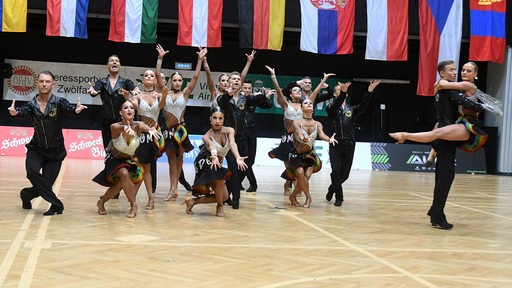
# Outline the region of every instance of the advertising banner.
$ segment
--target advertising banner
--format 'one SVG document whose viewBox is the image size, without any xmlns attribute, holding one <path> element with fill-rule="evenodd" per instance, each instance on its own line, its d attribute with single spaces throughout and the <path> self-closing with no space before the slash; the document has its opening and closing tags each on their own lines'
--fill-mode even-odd
<svg viewBox="0 0 512 288">
<path fill-rule="evenodd" d="M 353 162 L 352 169 L 361 170 L 390 171 L 431 172 L 435 172 L 435 166 L 429 167 L 425 166 L 431 147 L 430 145 L 422 145 L 383 143 L 357 142 Z M 103 160 L 105 156 L 100 130 L 63 129 L 65 144 L 68 154 L 67 158 L 92 159 Z M 26 152 L 25 145 L 31 140 L 33 133 L 33 127 L 0 126 L 0 156 L 24 156 Z M 469 154 L 461 150 L 457 150 L 456 161 L 456 173 L 486 174 L 485 148 L 481 148 L 474 154 Z M 273 159 L 268 156 L 268 152 L 279 145 L 281 138 L 265 138 L 258 138 L 255 166 L 270 166 L 284 168 L 284 163 L 277 159 Z M 322 161 L 323 168 L 330 169 L 329 146 L 327 142 L 319 140 L 315 142 L 315 150 Z M 194 147 L 192 151 L 184 154 L 184 163 L 193 163 L 200 150 L 199 148 L 202 143 L 202 135 L 189 135 L 190 140 Z M 168 162 L 165 154 L 158 159 L 158 162 Z"/>
<path fill-rule="evenodd" d="M 13 67 L 12 76 L 4 80 L 4 89 L 3 94 L 5 100 L 13 100 L 28 101 L 34 97 L 37 93 L 35 82 L 38 73 L 45 70 L 51 71 L 56 76 L 56 84 L 52 93 L 65 98 L 73 104 L 80 98 L 83 105 L 102 105 L 100 97 L 91 97 L 87 92 L 90 83 L 94 84 L 98 80 L 109 75 L 105 65 L 81 64 L 8 59 L 4 60 Z M 194 90 L 189 97 L 188 106 L 210 107 L 212 102 L 205 72 L 201 72 Z M 262 92 L 263 88 L 274 89 L 271 79 L 269 74 L 248 74 L 247 78 L 252 80 L 254 93 Z M 144 71 L 150 69 L 154 71 L 156 67 L 142 67 L 122 66 L 120 75 L 125 78 L 130 79 L 136 83 L 141 81 Z M 162 72 L 168 76 L 177 71 L 184 76 L 184 88 L 190 81 L 194 72 L 193 70 L 180 70 L 162 69 Z M 256 113 L 282 114 L 277 98 L 274 94 L 271 99 L 273 107 L 269 109 L 257 109 Z M 285 87 L 289 82 L 300 80 L 300 77 L 292 76 L 278 76 L 278 80 L 281 86 Z M 325 107 L 329 102 L 318 103 L 315 116 L 326 116 Z M 332 87 L 339 81 L 349 81 L 332 78 L 326 82 Z M 217 83 L 219 76 L 224 72 L 212 72 L 214 83 Z M 322 78 L 312 77 L 313 90 Z"/>
</svg>

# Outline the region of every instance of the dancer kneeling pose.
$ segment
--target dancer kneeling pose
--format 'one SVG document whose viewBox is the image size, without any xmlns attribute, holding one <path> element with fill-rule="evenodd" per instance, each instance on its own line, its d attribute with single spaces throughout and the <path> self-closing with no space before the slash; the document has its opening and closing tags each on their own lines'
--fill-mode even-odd
<svg viewBox="0 0 512 288">
<path fill-rule="evenodd" d="M 186 198 L 182 204 L 186 204 L 186 214 L 193 214 L 192 209 L 195 204 L 217 203 L 216 216 L 224 217 L 223 204 L 228 198 L 227 188 L 225 182 L 231 175 L 231 171 L 221 166 L 224 158 L 230 150 L 235 157 L 239 170 L 245 170 L 247 166 L 244 161 L 247 157 L 240 157 L 237 145 L 234 138 L 235 132 L 233 128 L 223 126 L 224 122 L 224 114 L 219 107 L 213 107 L 210 114 L 211 128 L 202 138 L 204 144 L 200 152 L 194 162 L 196 173 L 195 179 L 192 188 L 192 194 L 195 198 Z"/>
<path fill-rule="evenodd" d="M 107 201 L 111 199 L 122 190 L 124 191 L 131 207 L 127 217 L 131 218 L 135 217 L 138 209 L 135 196 L 137 190 L 143 179 L 144 170 L 134 155 L 139 145 L 139 139 L 142 133 L 147 133 L 159 140 L 162 136 L 154 127 L 150 127 L 143 122 L 139 121 L 134 121 L 135 111 L 133 101 L 127 100 L 122 104 L 120 113 L 121 117 L 121 122 L 113 123 L 111 126 L 112 139 L 107 147 L 105 163 L 105 169 L 92 179 L 93 181 L 104 186 L 109 187 L 105 193 L 97 202 L 98 214 L 105 215 L 106 211 L 104 205 Z M 124 88 L 123 93 L 128 93 Z"/>
</svg>

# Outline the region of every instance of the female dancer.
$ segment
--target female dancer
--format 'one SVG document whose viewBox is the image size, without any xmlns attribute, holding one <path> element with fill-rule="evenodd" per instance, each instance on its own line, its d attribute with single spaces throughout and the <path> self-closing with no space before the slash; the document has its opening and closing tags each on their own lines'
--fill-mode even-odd
<svg viewBox="0 0 512 288">
<path fill-rule="evenodd" d="M 135 152 L 139 145 L 139 139 L 142 133 L 147 133 L 152 137 L 158 139 L 163 136 L 154 127 L 150 127 L 143 122 L 139 121 L 134 121 L 135 111 L 135 106 L 131 100 L 127 100 L 122 104 L 120 113 L 121 117 L 121 122 L 113 123 L 111 126 L 112 139 L 107 148 L 107 153 L 105 161 L 105 169 L 92 179 L 93 181 L 104 186 L 109 187 L 105 193 L 97 202 L 98 214 L 105 216 L 106 212 L 104 204 L 123 189 L 131 207 L 127 217 L 131 218 L 135 217 L 138 209 L 135 194 L 142 180 L 144 172 L 143 168 L 134 157 Z M 122 93 L 130 93 L 126 90 L 122 89 Z"/>
<path fill-rule="evenodd" d="M 276 91 L 278 96 L 278 102 L 284 112 L 283 116 L 284 126 L 284 130 L 281 139 L 280 145 L 272 150 L 268 153 L 269 157 L 278 159 L 284 162 L 286 168 L 288 165 L 288 154 L 293 147 L 292 141 L 293 127 L 293 121 L 301 119 L 303 117 L 303 113 L 301 109 L 301 105 L 302 89 L 297 85 L 292 87 L 289 95 L 293 102 L 288 102 L 280 87 L 276 77 L 274 68 L 267 66 L 266 67 L 269 71 Z M 331 73 L 327 74 L 324 73 L 324 77 L 319 84 L 311 94 L 308 99 L 314 102 L 315 99 L 322 88 L 326 80 L 331 76 L 336 75 Z M 284 185 L 284 195 L 289 197 L 290 193 L 289 186 L 291 181 L 287 180 Z"/>
<path fill-rule="evenodd" d="M 155 87 L 157 79 L 154 71 L 150 70 L 146 70 L 143 75 L 142 82 L 144 86 L 142 92 L 136 95 L 133 100 L 135 108 L 138 112 L 139 120 L 143 122 L 150 127 L 155 127 L 155 129 L 161 132 L 158 122 L 159 113 L 165 103 L 165 99 L 162 99 L 162 94 L 165 98 L 168 92 L 168 88 L 164 86 L 161 91 L 161 93 L 155 91 Z M 151 171 L 151 163 L 159 157 L 161 156 L 165 146 L 165 139 L 153 139 L 149 133 L 143 133 L 140 138 L 140 143 L 139 147 L 136 151 L 136 155 L 140 164 L 142 164 L 145 172 L 144 175 L 144 182 L 148 196 L 148 204 L 144 207 L 148 210 L 154 209 L 154 197 Z"/>
<path fill-rule="evenodd" d="M 296 197 L 299 192 L 303 191 L 306 197 L 305 203 L 301 207 L 309 208 L 311 204 L 312 200 L 309 189 L 309 180 L 312 174 L 318 172 L 321 168 L 321 161 L 319 157 L 314 151 L 314 142 L 317 137 L 334 145 L 338 142 L 335 139 L 335 132 L 331 138 L 325 134 L 321 123 L 313 119 L 313 101 L 309 99 L 305 99 L 302 103 L 301 108 L 303 112 L 303 118 L 293 121 L 293 147 L 289 154 L 289 163 L 287 168 L 281 176 L 284 178 L 292 181 L 297 179 L 297 184 L 289 198 L 292 205 L 297 207 L 301 206 Z"/>
<path fill-rule="evenodd" d="M 438 139 L 450 141 L 464 141 L 460 144 L 459 148 L 469 153 L 473 153 L 484 145 L 487 139 L 488 135 L 478 127 L 478 113 L 473 109 L 466 108 L 460 105 L 459 109 L 460 115 L 455 124 L 449 125 L 426 132 L 411 133 L 403 132 L 390 133 L 389 135 L 396 140 L 399 145 L 407 140 L 424 143 L 428 143 Z M 480 91 L 473 83 L 477 76 L 478 68 L 476 64 L 472 62 L 467 62 L 463 67 L 461 71 L 461 77 L 463 81 L 459 82 L 452 82 L 442 79 L 436 84 L 436 91 L 441 90 L 459 90 L 463 91 L 466 97 L 475 102 L 477 108 L 482 112 L 482 106 L 476 104 L 477 100 L 483 97 L 491 97 Z"/>
<path fill-rule="evenodd" d="M 204 145 L 194 162 L 197 173 L 194 181 L 192 194 L 196 198 L 186 198 L 183 204 L 186 204 L 186 213 L 191 215 L 193 206 L 197 204 L 213 203 L 217 202 L 216 216 L 224 217 L 223 204 L 228 198 L 228 193 L 225 181 L 231 176 L 231 171 L 221 166 L 224 158 L 230 150 L 234 155 L 239 169 L 244 171 L 247 167 L 244 161 L 247 157 L 242 157 L 239 155 L 237 145 L 235 141 L 235 132 L 233 128 L 223 126 L 224 122 L 224 114 L 219 107 L 213 107 L 210 114 L 211 128 L 202 138 Z"/>
<path fill-rule="evenodd" d="M 187 131 L 184 125 L 184 115 L 189 96 L 195 87 L 201 68 L 202 62 L 207 52 L 205 47 L 198 52 L 198 59 L 195 71 L 190 82 L 184 90 L 182 90 L 183 80 L 182 75 L 178 72 L 173 73 L 170 79 L 172 92 L 171 90 L 166 97 L 164 108 L 164 114 L 166 121 L 166 131 L 163 133 L 166 140 L 166 144 L 165 151 L 168 159 L 170 180 L 170 191 L 164 201 L 175 201 L 178 195 L 178 184 L 183 164 L 183 154 L 190 151 L 194 148 L 188 137 Z M 163 57 L 170 51 L 165 51 L 161 45 L 157 45 L 158 56 L 156 72 L 159 76 L 160 74 Z M 157 82 L 159 89 L 165 85 L 160 77 L 157 77 Z"/>
</svg>

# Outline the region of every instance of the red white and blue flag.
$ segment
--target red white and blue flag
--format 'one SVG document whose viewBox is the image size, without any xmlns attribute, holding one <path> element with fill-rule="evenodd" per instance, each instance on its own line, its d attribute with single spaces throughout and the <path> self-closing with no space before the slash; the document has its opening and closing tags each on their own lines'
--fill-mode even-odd
<svg viewBox="0 0 512 288">
<path fill-rule="evenodd" d="M 445 60 L 453 60 L 458 68 L 462 31 L 462 0 L 419 0 L 420 44 L 417 95 L 426 96 L 434 96 L 434 85 L 438 77 L 437 68 L 438 63 Z"/>
<path fill-rule="evenodd" d="M 47 15 L 46 36 L 54 36 L 73 37 L 86 39 L 88 38 L 87 27 L 87 17 L 89 0 L 47 0 Z"/>
<path fill-rule="evenodd" d="M 185 46 L 210 47 L 221 47 L 222 9 L 223 11 L 223 0 L 179 0 L 178 15 L 178 32 L 177 45 Z"/>
<path fill-rule="evenodd" d="M 505 40 L 506 36 L 505 31 L 506 0 L 470 0 L 470 42 L 469 59 L 475 61 L 491 61 L 499 63 L 504 63 L 505 47 Z"/>
<path fill-rule="evenodd" d="M 300 49 L 304 51 L 320 54 L 353 54 L 354 17 L 355 19 L 355 0 L 301 0 L 301 30 Z"/>
<path fill-rule="evenodd" d="M 367 0 L 367 37 L 365 59 L 373 60 L 396 61 L 406 61 L 408 55 L 407 51 L 408 47 L 407 43 L 408 31 L 408 0 Z"/>
</svg>

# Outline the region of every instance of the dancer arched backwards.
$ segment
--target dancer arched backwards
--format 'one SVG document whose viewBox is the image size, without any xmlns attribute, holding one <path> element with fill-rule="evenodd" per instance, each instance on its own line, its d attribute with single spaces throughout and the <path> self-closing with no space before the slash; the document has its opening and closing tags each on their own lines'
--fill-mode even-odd
<svg viewBox="0 0 512 288">
<path fill-rule="evenodd" d="M 204 145 L 194 162 L 195 168 L 197 172 L 194 181 L 192 194 L 195 198 L 186 198 L 182 204 L 186 204 L 186 214 L 193 214 L 192 209 L 196 204 L 217 203 L 216 216 L 224 217 L 223 204 L 228 198 L 228 192 L 225 182 L 231 175 L 231 171 L 226 168 L 222 167 L 223 159 L 230 150 L 235 157 L 239 170 L 244 170 L 248 167 L 244 161 L 247 157 L 240 157 L 235 139 L 235 132 L 233 128 L 229 127 L 224 127 L 224 112 L 218 107 L 212 107 L 210 115 L 211 129 L 202 136 Z"/>
</svg>

